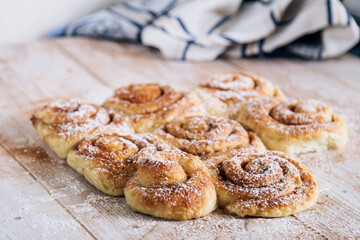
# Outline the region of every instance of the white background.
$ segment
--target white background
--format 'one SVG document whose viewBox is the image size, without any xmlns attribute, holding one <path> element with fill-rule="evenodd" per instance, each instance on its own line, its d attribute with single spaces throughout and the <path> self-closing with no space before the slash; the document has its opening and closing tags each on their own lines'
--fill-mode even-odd
<svg viewBox="0 0 360 240">
<path fill-rule="evenodd" d="M 10 44 L 14 44 L 26 42 L 41 37 L 46 36 L 47 33 L 54 28 L 62 25 L 72 20 L 113 4 L 121 0 L 0 0 L 0 46 Z"/>
</svg>

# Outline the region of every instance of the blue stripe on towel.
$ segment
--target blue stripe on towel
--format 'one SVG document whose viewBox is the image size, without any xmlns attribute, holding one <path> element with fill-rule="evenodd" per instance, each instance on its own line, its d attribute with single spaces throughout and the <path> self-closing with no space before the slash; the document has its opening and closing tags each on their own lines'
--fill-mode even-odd
<svg viewBox="0 0 360 240">
<path fill-rule="evenodd" d="M 182 41 L 184 41 L 183 38 L 182 38 L 167 31 L 164 27 L 153 25 L 153 27 L 162 31 L 166 34 L 175 39 Z"/>
<path fill-rule="evenodd" d="M 277 18 L 276 20 L 275 15 L 273 11 L 270 12 L 270 17 L 275 26 L 280 27 L 278 26 L 283 26 L 288 24 L 293 20 L 281 21 L 277 21 Z"/>
<path fill-rule="evenodd" d="M 230 44 L 236 45 L 234 44 L 238 44 L 240 43 L 227 36 L 223 35 L 221 35 L 221 37 L 229 41 L 230 42 L 232 43 Z"/>
<path fill-rule="evenodd" d="M 258 2 L 264 4 L 270 4 L 274 1 L 272 0 L 243 0 L 244 3 L 249 3 Z"/>
<path fill-rule="evenodd" d="M 259 52 L 259 56 L 264 57 L 265 57 L 265 53 L 263 51 L 263 45 L 265 41 L 265 39 L 261 39 L 259 42 L 258 48 Z"/>
<path fill-rule="evenodd" d="M 327 0 L 327 6 L 328 20 L 328 24 L 331 25 L 332 25 L 332 13 L 331 0 Z"/>
<path fill-rule="evenodd" d="M 243 58 L 247 58 L 246 52 L 248 44 L 243 44 L 241 47 L 241 54 Z"/>
<path fill-rule="evenodd" d="M 176 19 L 178 22 L 180 26 L 181 26 L 185 33 L 189 34 L 190 36 L 191 34 L 188 29 L 187 29 L 185 25 L 179 17 L 176 17 Z"/>
<path fill-rule="evenodd" d="M 210 34 L 220 26 L 229 20 L 230 20 L 232 15 L 227 15 L 229 16 L 226 16 L 219 21 L 212 27 L 210 29 L 207 33 L 208 34 Z"/>
<path fill-rule="evenodd" d="M 169 33 L 164 27 L 154 26 L 154 27 L 163 31 L 164 33 L 169 34 Z"/>
<path fill-rule="evenodd" d="M 153 15 L 153 19 L 149 21 L 143 26 L 142 26 L 137 35 L 137 39 L 139 43 L 142 43 L 141 34 L 142 34 L 142 30 L 146 27 L 153 24 L 153 23 L 156 19 L 161 17 L 163 16 L 167 16 L 169 11 L 171 10 L 177 1 L 178 0 L 172 0 L 161 12 Z M 162 26 L 160 29 L 164 32 L 168 34 L 170 33 L 164 28 Z M 154 26 L 154 27 L 159 28 L 159 27 Z"/>
<path fill-rule="evenodd" d="M 158 17 L 165 16 L 167 16 L 171 10 L 172 10 L 174 6 L 177 1 L 178 0 L 174 0 L 170 2 L 159 15 Z"/>
<path fill-rule="evenodd" d="M 351 23 L 351 16 L 348 10 L 346 9 L 345 8 L 347 15 L 347 25 L 350 25 Z"/>
<path fill-rule="evenodd" d="M 317 60 L 321 60 L 322 58 L 323 49 L 323 45 L 321 41 L 321 39 L 318 44 L 318 53 Z M 319 35 L 320 39 L 323 38 L 323 31 L 319 32 Z"/>
<path fill-rule="evenodd" d="M 187 44 L 184 49 L 181 60 L 184 61 L 186 60 L 186 56 L 189 49 L 191 45 L 195 43 L 193 40 L 189 40 L 191 41 L 187 41 Z"/>
</svg>

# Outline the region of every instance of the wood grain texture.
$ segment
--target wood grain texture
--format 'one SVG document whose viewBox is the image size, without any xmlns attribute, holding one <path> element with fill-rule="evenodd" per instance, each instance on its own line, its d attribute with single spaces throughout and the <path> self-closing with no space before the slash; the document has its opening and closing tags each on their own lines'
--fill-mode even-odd
<svg viewBox="0 0 360 240">
<path fill-rule="evenodd" d="M 151 51 L 147 48 L 137 45 L 120 45 L 117 43 L 94 40 L 76 39 L 61 39 L 54 42 L 96 76 L 101 81 L 115 88 L 131 83 L 148 82 L 156 82 L 170 84 L 178 89 L 187 90 L 197 86 L 198 82 L 206 80 L 209 75 L 216 73 L 230 71 L 234 71 L 234 68 L 228 65 L 225 61 L 219 60 L 214 62 L 196 63 L 192 63 L 177 61 L 168 61 L 163 59 L 157 52 Z"/>
<path fill-rule="evenodd" d="M 16 168 L 22 168 L 32 176 L 34 180 L 39 183 L 56 207 L 43 207 L 59 215 L 63 213 L 69 220 L 65 220 L 79 227 L 78 233 L 96 239 L 177 239 L 191 238 L 228 239 L 239 238 L 243 239 L 284 238 L 319 239 L 358 238 L 360 234 L 359 226 L 360 200 L 360 151 L 357 146 L 360 142 L 360 131 L 359 85 L 355 75 L 360 72 L 360 60 L 347 55 L 339 59 L 323 62 L 305 62 L 297 60 L 219 60 L 209 63 L 191 63 L 167 61 L 163 59 L 155 52 L 137 45 L 125 45 L 103 41 L 79 39 L 60 39 L 62 40 L 42 41 L 0 50 L 0 108 L 3 114 L 0 115 L 0 143 L 8 153 L 0 154 L 0 159 L 6 158 L 13 159 Z M 347 146 L 339 151 L 329 151 L 313 154 L 305 154 L 299 157 L 313 172 L 319 184 L 321 193 L 317 204 L 311 209 L 286 218 L 274 219 L 250 218 L 238 218 L 226 215 L 219 211 L 201 219 L 183 222 L 176 222 L 157 219 L 133 212 L 126 206 L 124 198 L 105 196 L 88 183 L 54 154 L 35 134 L 28 119 L 35 109 L 52 100 L 64 98 L 78 98 L 90 102 L 99 103 L 112 94 L 113 88 L 131 83 L 152 81 L 169 84 L 187 91 L 214 73 L 241 70 L 255 71 L 270 79 L 292 97 L 318 99 L 330 104 L 347 122 L 351 130 Z M 14 177 L 7 180 L 1 176 L 0 185 L 22 178 L 20 172 L 11 167 L 8 174 Z M 26 228 L 26 220 L 23 226 L 8 222 L 13 227 Z M 14 191 L 27 192 L 20 184 Z M 14 239 L 19 235 L 6 232 L 8 237 Z M 34 205 L 41 204 L 41 199 L 34 198 Z M 4 199 L 12 194 L 10 188 Z M 0 233 L 5 231 L 0 225 Z M 53 224 L 44 222 L 45 226 Z"/>
<path fill-rule="evenodd" d="M 32 175 L 31 173 L 26 170 L 8 153 L 0 146 L 0 158 L 2 164 L 0 170 L 0 207 L 1 211 L 0 222 L 0 239 L 39 239 L 43 238 L 52 239 L 91 239 L 91 237 L 82 227 L 52 196 Z"/>
<path fill-rule="evenodd" d="M 360 236 L 359 222 L 360 202 L 360 186 L 359 182 L 360 172 L 360 157 L 358 148 L 360 137 L 360 110 L 359 85 L 352 74 L 356 74 L 356 66 L 360 66 L 360 60 L 350 56 L 343 57 L 325 62 L 307 62 L 299 60 L 288 61 L 281 59 L 266 61 L 254 59 L 249 61 L 242 60 L 236 61 L 232 60 L 231 63 L 235 66 L 256 72 L 270 79 L 281 88 L 292 94 L 295 98 L 316 99 L 327 103 L 346 121 L 349 129 L 349 137 L 347 145 L 342 149 L 335 151 L 327 151 L 320 153 L 303 154 L 298 157 L 311 169 L 320 187 L 320 194 L 318 202 L 311 210 L 296 214 L 296 218 L 313 228 L 323 236 L 330 239 L 349 238 L 355 238 Z"/>
</svg>

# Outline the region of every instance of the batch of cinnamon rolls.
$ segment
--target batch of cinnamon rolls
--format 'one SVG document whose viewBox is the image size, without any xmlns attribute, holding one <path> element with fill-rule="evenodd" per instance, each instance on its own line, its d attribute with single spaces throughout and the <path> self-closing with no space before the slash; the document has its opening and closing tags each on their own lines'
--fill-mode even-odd
<svg viewBox="0 0 360 240">
<path fill-rule="evenodd" d="M 315 203 L 318 193 L 318 186 L 312 174 L 305 165 L 293 157 L 297 154 L 341 148 L 347 141 L 347 128 L 345 122 L 326 105 L 314 100 L 290 100 L 272 83 L 258 75 L 242 72 L 216 75 L 190 92 L 180 92 L 171 87 L 155 83 L 133 84 L 116 89 L 114 95 L 106 100 L 101 106 L 70 100 L 54 102 L 36 111 L 31 119 L 36 132 L 60 158 L 66 159 L 67 163 L 100 191 L 113 196 L 124 196 L 128 205 L 135 211 L 161 218 L 177 220 L 186 220 L 202 217 L 219 208 L 226 213 L 239 216 L 278 217 L 287 216 L 306 209 Z"/>
</svg>

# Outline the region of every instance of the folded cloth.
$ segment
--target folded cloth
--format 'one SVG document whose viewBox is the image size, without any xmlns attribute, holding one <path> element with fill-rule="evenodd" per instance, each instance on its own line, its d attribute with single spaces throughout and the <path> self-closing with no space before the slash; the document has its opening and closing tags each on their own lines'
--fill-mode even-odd
<svg viewBox="0 0 360 240">
<path fill-rule="evenodd" d="M 50 33 L 50 37 L 61 36 L 86 36 L 105 39 L 134 42 L 153 47 L 158 48 L 165 57 L 175 59 L 199 61 L 209 61 L 223 55 L 235 58 L 244 58 L 257 55 L 264 56 L 293 56 L 308 59 L 324 59 L 338 56 L 346 52 L 359 41 L 359 28 L 340 0 L 197 0 L 128 0 L 74 21 Z"/>
</svg>

